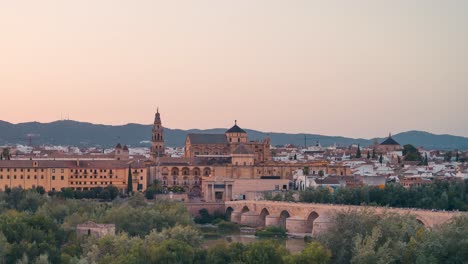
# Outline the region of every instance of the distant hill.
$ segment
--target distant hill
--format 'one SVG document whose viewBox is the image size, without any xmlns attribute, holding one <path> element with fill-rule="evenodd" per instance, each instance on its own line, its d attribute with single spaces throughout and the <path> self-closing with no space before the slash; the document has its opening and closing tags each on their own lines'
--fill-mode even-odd
<svg viewBox="0 0 468 264">
<path fill-rule="evenodd" d="M 94 146 L 111 147 L 119 142 L 131 146 L 149 146 L 152 125 L 130 124 L 118 126 L 102 125 L 67 120 L 48 123 L 31 122 L 16 124 L 0 121 L 0 145 L 13 144 L 28 144 L 28 134 L 31 134 L 33 145 L 49 144 L 53 145 Z M 371 145 L 375 139 L 358 139 L 336 136 L 327 136 L 311 134 L 268 133 L 246 129 L 250 140 L 260 140 L 269 134 L 273 145 L 282 145 L 287 144 L 304 145 L 304 135 L 306 135 L 308 145 L 315 144 L 318 140 L 323 147 L 335 144 L 342 146 L 347 146 L 351 144 L 359 144 L 363 146 Z M 411 144 L 429 149 L 451 150 L 453 149 L 468 150 L 468 138 L 449 135 L 437 135 L 420 131 L 409 131 L 392 136 L 401 144 Z M 226 129 L 222 128 L 202 130 L 196 129 L 184 130 L 165 128 L 165 140 L 167 146 L 183 146 L 187 133 L 224 133 Z M 380 143 L 384 138 L 378 138 Z"/>
</svg>

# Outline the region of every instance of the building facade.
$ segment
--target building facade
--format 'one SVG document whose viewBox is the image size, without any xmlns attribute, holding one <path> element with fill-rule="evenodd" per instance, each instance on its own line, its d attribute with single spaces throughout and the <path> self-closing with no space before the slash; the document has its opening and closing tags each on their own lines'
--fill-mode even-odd
<svg viewBox="0 0 468 264">
<path fill-rule="evenodd" d="M 122 160 L 87 160 L 83 161 L 77 160 L 0 160 L 0 189 L 19 187 L 26 189 L 42 186 L 46 191 L 59 191 L 65 188 L 71 188 L 74 190 L 88 190 L 98 187 L 115 186 L 121 190 L 126 190 L 129 172 L 131 173 L 134 191 L 146 191 L 148 170 L 143 162 Z"/>
</svg>

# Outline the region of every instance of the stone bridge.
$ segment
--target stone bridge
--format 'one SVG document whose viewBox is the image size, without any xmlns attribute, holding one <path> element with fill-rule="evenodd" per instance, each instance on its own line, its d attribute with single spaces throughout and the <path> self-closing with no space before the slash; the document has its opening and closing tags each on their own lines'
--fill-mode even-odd
<svg viewBox="0 0 468 264">
<path fill-rule="evenodd" d="M 266 201 L 225 201 L 226 214 L 230 219 L 233 222 L 252 227 L 276 226 L 280 226 L 286 229 L 290 233 L 308 233 L 314 236 L 327 230 L 333 223 L 333 218 L 334 214 L 341 211 L 370 209 L 375 211 L 376 213 L 391 212 L 404 215 L 407 214 L 414 215 L 420 223 L 429 228 L 447 222 L 453 217 L 463 213 L 457 212 L 449 212 L 422 210 L 395 208 L 338 205 L 304 203 L 297 203 Z"/>
</svg>

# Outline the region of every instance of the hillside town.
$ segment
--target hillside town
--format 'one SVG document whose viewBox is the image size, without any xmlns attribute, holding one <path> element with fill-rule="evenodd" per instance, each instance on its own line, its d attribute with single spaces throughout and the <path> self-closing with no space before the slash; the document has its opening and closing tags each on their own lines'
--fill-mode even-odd
<svg viewBox="0 0 468 264">
<path fill-rule="evenodd" d="M 84 191 L 99 187 L 115 186 L 123 193 L 127 190 L 130 180 L 133 191 L 144 191 L 156 182 L 161 186 L 164 193 L 183 193 L 186 199 L 198 201 L 225 201 L 251 199 L 260 199 L 260 192 L 271 191 L 304 190 L 308 188 L 327 187 L 332 189 L 367 185 L 383 187 L 388 183 L 400 184 L 406 188 L 430 183 L 435 179 L 454 181 L 468 179 L 468 152 L 429 150 L 408 145 L 402 146 L 389 135 L 387 139 L 369 146 L 352 145 L 348 146 L 321 146 L 320 141 L 311 146 L 297 146 L 293 145 L 273 146 L 268 137 L 260 141 L 250 141 L 247 132 L 237 125 L 237 121 L 225 134 L 187 134 L 185 147 L 176 147 L 166 146 L 161 115 L 158 110 L 155 115 L 150 148 L 134 148 L 117 142 L 115 148 L 103 149 L 94 147 L 86 148 L 79 148 L 71 146 L 1 146 L 0 167 L 0 189 L 17 187 L 28 188 L 43 187 L 47 191 L 60 191 L 66 188 L 79 191 Z"/>
</svg>

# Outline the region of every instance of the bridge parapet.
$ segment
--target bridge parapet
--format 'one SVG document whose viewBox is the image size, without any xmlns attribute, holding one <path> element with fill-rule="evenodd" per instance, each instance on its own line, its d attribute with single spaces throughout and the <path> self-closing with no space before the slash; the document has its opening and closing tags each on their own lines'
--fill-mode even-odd
<svg viewBox="0 0 468 264">
<path fill-rule="evenodd" d="M 225 203 L 226 210 L 232 210 L 231 218 L 233 222 L 241 223 L 255 227 L 279 225 L 285 227 L 290 233 L 311 233 L 314 235 L 324 232 L 333 225 L 333 216 L 338 212 L 353 210 L 374 210 L 377 214 L 382 214 L 386 212 L 398 213 L 403 215 L 408 214 L 413 215 L 423 224 L 427 227 L 431 227 L 445 223 L 455 216 L 467 213 L 456 212 L 434 211 L 414 209 L 380 207 L 339 205 L 325 204 L 301 203 L 266 201 L 229 201 Z"/>
</svg>

